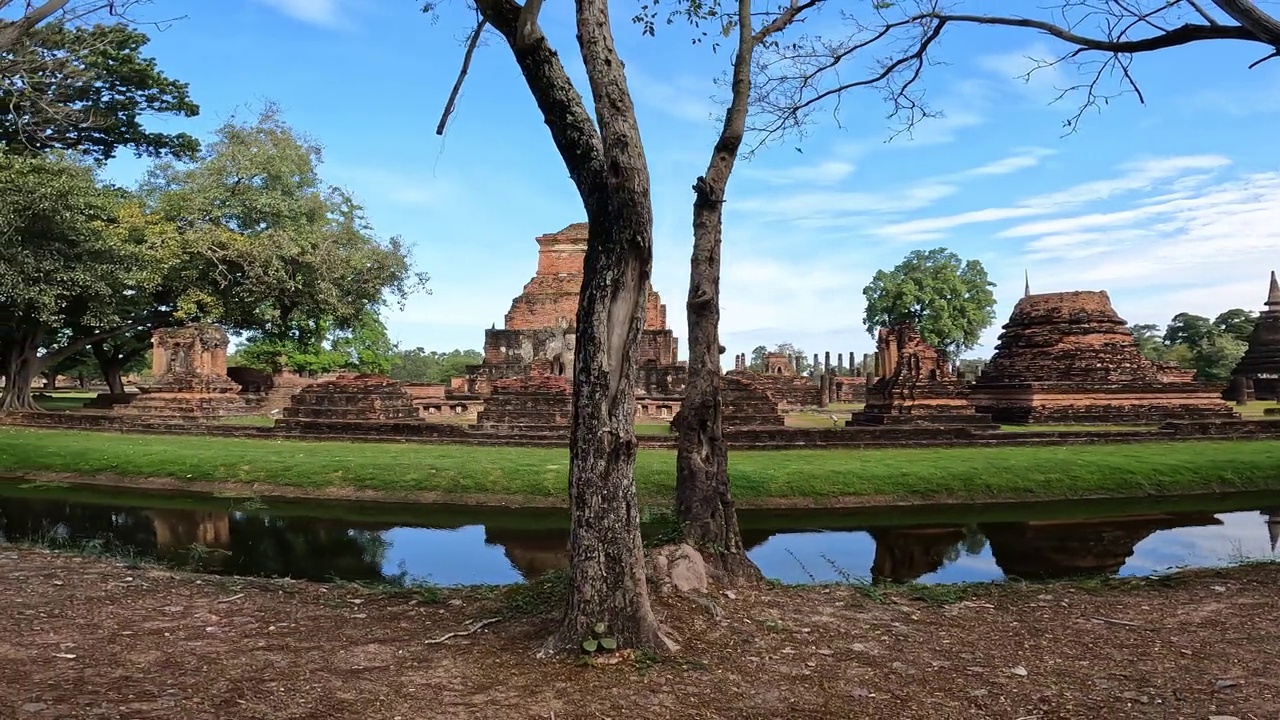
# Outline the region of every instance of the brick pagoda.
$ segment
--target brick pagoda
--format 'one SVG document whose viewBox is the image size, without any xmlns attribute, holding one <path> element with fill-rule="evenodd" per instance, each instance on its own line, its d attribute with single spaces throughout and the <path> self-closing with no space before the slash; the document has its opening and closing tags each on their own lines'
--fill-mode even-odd
<svg viewBox="0 0 1280 720">
<path fill-rule="evenodd" d="M 250 413 L 238 395 L 240 386 L 227 376 L 226 355 L 229 338 L 220 326 L 206 323 L 198 323 L 175 328 L 156 329 L 152 334 L 153 352 L 152 378 L 136 384 L 141 394 L 130 403 L 117 405 L 112 408 L 113 413 L 135 419 L 163 422 L 189 422 Z"/>
<path fill-rule="evenodd" d="M 760 372 L 748 369 L 744 357 L 735 362 L 735 370 L 726 373 L 726 377 L 734 377 L 745 387 L 749 387 L 754 392 L 762 393 L 775 403 L 777 411 L 786 412 L 820 406 L 820 386 L 811 378 L 797 374 L 794 359 L 782 353 L 766 353 L 763 359 L 764 371 Z"/>
<path fill-rule="evenodd" d="M 485 331 L 484 359 L 481 364 L 469 367 L 469 391 L 483 395 L 487 394 L 493 381 L 527 374 L 534 359 L 547 359 L 552 374 L 572 378 L 577 306 L 583 278 L 583 264 L 586 252 L 588 227 L 586 223 L 574 223 L 558 232 L 539 236 L 536 240 L 539 247 L 537 268 L 534 276 L 513 301 L 505 317 L 503 329 L 491 328 Z M 645 322 L 638 360 L 641 377 L 646 369 L 677 366 L 678 341 L 666 324 L 666 308 L 657 293 L 650 287 L 647 294 Z"/>
<path fill-rule="evenodd" d="M 1192 382 L 1185 373 L 1159 365 L 1143 356 L 1125 321 L 1115 311 L 1105 290 L 1028 294 L 1019 300 L 1001 334 L 994 354 L 976 384 L 971 386 L 969 400 L 980 413 L 989 413 L 999 423 L 1117 423 L 1188 419 L 1229 419 L 1237 416 L 1220 397 L 1220 385 Z"/>
<path fill-rule="evenodd" d="M 1249 338 L 1246 352 L 1232 372 L 1233 381 L 1231 399 L 1239 401 L 1253 399 L 1280 400 L 1280 283 L 1272 270 L 1265 308 L 1260 314 Z M 1242 383 L 1245 387 L 1245 397 L 1238 396 Z M 1245 382 L 1241 383 L 1237 378 L 1242 378 Z M 1247 391 L 1251 385 L 1252 392 Z"/>
<path fill-rule="evenodd" d="M 902 323 L 895 326 L 880 329 L 877 336 L 877 365 L 880 376 L 866 388 L 866 403 L 862 412 L 854 413 L 846 425 L 991 425 L 991 415 L 975 412 L 968 399 L 969 387 L 955 377 L 946 353 L 924 342 L 912 323 Z"/>
</svg>

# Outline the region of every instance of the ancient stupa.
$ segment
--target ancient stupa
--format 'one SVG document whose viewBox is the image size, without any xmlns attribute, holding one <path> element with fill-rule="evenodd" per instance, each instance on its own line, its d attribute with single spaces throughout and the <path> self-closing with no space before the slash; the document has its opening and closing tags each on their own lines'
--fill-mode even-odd
<svg viewBox="0 0 1280 720">
<path fill-rule="evenodd" d="M 1117 315 L 1105 290 L 1031 294 L 1028 288 L 1003 327 L 995 352 L 969 396 L 978 413 L 989 413 L 998 423 L 1116 423 L 1236 417 L 1230 406 L 1221 399 L 1221 385 L 1191 381 L 1187 373 L 1149 361 L 1141 352 L 1125 320 Z"/>
<path fill-rule="evenodd" d="M 1277 280 L 1276 273 L 1272 271 L 1267 299 L 1265 303 L 1266 309 L 1261 312 L 1248 341 L 1248 349 L 1232 372 L 1233 380 L 1242 376 L 1252 387 L 1252 399 L 1280 400 L 1280 284 Z M 1251 399 L 1238 397 L 1239 381 L 1233 383 L 1232 400 Z"/>
</svg>

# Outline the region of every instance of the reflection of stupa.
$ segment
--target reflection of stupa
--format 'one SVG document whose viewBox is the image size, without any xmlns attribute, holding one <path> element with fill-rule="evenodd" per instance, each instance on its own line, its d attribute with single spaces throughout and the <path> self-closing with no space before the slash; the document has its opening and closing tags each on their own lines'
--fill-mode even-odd
<svg viewBox="0 0 1280 720">
<path fill-rule="evenodd" d="M 1267 525 L 1270 544 L 1270 549 L 1275 552 L 1278 544 L 1280 544 L 1280 509 L 1274 509 L 1263 512 L 1267 519 Z"/>
<path fill-rule="evenodd" d="M 153 521 L 158 556 L 187 553 L 195 545 L 221 550 L 229 550 L 231 542 L 230 519 L 228 513 L 181 510 L 159 509 L 146 511 Z M 218 560 L 211 560 L 211 564 L 220 565 L 226 553 L 214 553 Z"/>
<path fill-rule="evenodd" d="M 875 553 L 871 568 L 872 582 L 885 582 L 904 583 L 913 581 L 926 574 L 937 571 L 946 563 L 948 556 L 965 538 L 964 528 L 958 527 L 945 527 L 895 528 L 891 529 L 877 528 L 868 531 L 875 542 Z"/>
<path fill-rule="evenodd" d="M 1116 573 L 1132 554 L 1137 544 L 1158 530 L 1195 526 L 1220 525 L 1221 521 L 1211 513 L 1175 516 L 1165 514 L 1088 520 L 1039 521 L 982 524 L 981 528 L 988 539 L 993 557 L 1006 576 L 1028 579 L 1048 579 L 1087 575 Z"/>
<path fill-rule="evenodd" d="M 568 530 L 523 530 L 503 528 L 492 528 L 485 526 L 485 544 L 502 546 L 507 558 L 526 580 L 531 580 L 554 570 L 566 570 L 569 564 L 568 549 Z"/>
</svg>

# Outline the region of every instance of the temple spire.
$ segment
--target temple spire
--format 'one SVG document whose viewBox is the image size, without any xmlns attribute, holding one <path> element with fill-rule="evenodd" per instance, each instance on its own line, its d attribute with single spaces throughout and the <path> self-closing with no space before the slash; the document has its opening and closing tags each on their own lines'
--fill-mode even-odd
<svg viewBox="0 0 1280 720">
<path fill-rule="evenodd" d="M 1270 283 L 1268 296 L 1265 305 L 1270 309 L 1275 309 L 1280 308 L 1280 282 L 1277 281 L 1276 271 L 1272 270 L 1270 276 Z"/>
<path fill-rule="evenodd" d="M 1029 282 L 1029 275 L 1028 271 L 1024 269 L 1024 297 L 1030 296 L 1031 292 Z M 1274 271 L 1273 273 L 1273 288 L 1274 286 Z"/>
</svg>

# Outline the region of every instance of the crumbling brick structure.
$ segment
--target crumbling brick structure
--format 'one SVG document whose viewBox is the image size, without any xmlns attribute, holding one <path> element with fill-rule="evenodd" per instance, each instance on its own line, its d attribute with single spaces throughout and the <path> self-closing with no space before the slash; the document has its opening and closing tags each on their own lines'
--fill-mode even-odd
<svg viewBox="0 0 1280 720">
<path fill-rule="evenodd" d="M 190 422 L 251 413 L 238 396 L 240 386 L 227 376 L 226 355 L 229 340 L 225 331 L 215 324 L 198 323 L 175 328 L 156 329 L 152 334 L 153 350 L 153 378 L 138 384 L 141 395 L 129 403 L 115 405 L 111 412 L 132 417 L 146 416 L 148 420 L 164 422 Z"/>
<path fill-rule="evenodd" d="M 768 375 L 797 376 L 796 368 L 791 357 L 783 353 L 770 352 L 763 355 L 764 373 Z"/>
<path fill-rule="evenodd" d="M 316 380 L 301 376 L 291 370 L 283 370 L 276 373 L 270 373 L 252 368 L 240 366 L 227 367 L 227 376 L 240 386 L 239 396 L 246 407 L 257 412 L 270 412 L 283 409 L 289 405 L 292 396 Z"/>
<path fill-rule="evenodd" d="M 307 385 L 291 397 L 289 406 L 283 409 L 283 420 L 277 421 L 277 425 L 287 427 L 291 425 L 290 421 L 311 421 L 320 420 L 343 421 L 396 421 L 419 420 L 419 413 L 410 396 L 398 382 L 386 376 L 374 374 L 343 374 L 334 378 Z"/>
<path fill-rule="evenodd" d="M 732 372 L 724 375 L 721 386 L 722 412 L 722 425 L 724 429 L 754 427 L 783 427 L 785 423 L 777 401 L 766 392 L 764 382 L 768 376 L 750 372 Z"/>
<path fill-rule="evenodd" d="M 490 431 L 532 433 L 561 432 L 569 428 L 572 418 L 572 389 L 567 378 L 554 373 L 549 360 L 541 358 L 531 362 L 529 374 L 495 381 L 482 411 L 477 414 L 476 429 Z"/>
<path fill-rule="evenodd" d="M 575 223 L 557 232 L 537 237 L 539 252 L 536 273 L 514 300 L 504 319 L 504 329 L 491 328 L 485 331 L 484 358 L 482 363 L 468 368 L 467 392 L 487 395 L 496 380 L 528 374 L 530 365 L 536 359 L 548 360 L 551 374 L 571 378 L 573 371 L 577 305 L 583 277 L 583 263 L 586 251 L 588 227 L 586 223 Z M 637 364 L 640 368 L 674 366 L 677 362 L 678 342 L 666 324 L 666 309 L 658 294 L 649 288 L 647 293 L 645 323 L 641 338 Z"/>
<path fill-rule="evenodd" d="M 877 365 L 881 374 L 866 390 L 866 403 L 862 412 L 854 413 L 847 426 L 912 424 L 947 425 L 992 425 L 990 415 L 975 413 L 968 401 L 968 387 L 954 377 L 949 360 L 944 352 L 924 342 L 913 324 L 903 323 L 893 327 L 881 328 L 877 337 Z"/>
<path fill-rule="evenodd" d="M 1254 399 L 1280 401 L 1280 283 L 1272 270 L 1265 309 L 1261 312 L 1249 338 L 1246 352 L 1232 372 L 1233 382 L 1230 387 L 1230 399 L 1238 401 Z"/>
<path fill-rule="evenodd" d="M 1237 416 L 1221 398 L 1221 385 L 1192 382 L 1143 356 L 1125 321 L 1116 314 L 1106 291 L 1029 294 L 1019 300 L 1001 334 L 995 352 L 976 384 L 970 387 L 969 400 L 980 413 L 989 413 L 999 423 L 1121 423 L 1184 419 L 1223 419 Z"/>
</svg>

